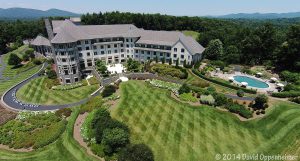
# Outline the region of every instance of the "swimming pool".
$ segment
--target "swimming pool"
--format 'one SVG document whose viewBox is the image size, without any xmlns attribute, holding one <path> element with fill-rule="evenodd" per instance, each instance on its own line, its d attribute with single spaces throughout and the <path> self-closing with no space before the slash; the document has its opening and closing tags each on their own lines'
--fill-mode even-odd
<svg viewBox="0 0 300 161">
<path fill-rule="evenodd" d="M 234 80 L 240 83 L 242 82 L 246 82 L 249 84 L 247 85 L 253 87 L 258 88 L 268 88 L 269 86 L 268 84 L 262 81 L 252 78 L 245 76 L 234 76 L 234 78 L 233 76 Z"/>
</svg>

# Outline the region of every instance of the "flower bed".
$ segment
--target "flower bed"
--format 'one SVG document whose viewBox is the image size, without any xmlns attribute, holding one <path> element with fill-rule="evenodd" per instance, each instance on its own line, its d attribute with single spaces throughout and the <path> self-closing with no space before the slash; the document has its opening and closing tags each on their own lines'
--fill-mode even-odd
<svg viewBox="0 0 300 161">
<path fill-rule="evenodd" d="M 159 80 L 152 79 L 154 80 L 150 80 L 149 83 L 152 85 L 156 87 L 162 88 L 170 90 L 175 93 L 178 93 L 178 91 L 181 86 L 180 84 L 172 83 Z"/>
</svg>

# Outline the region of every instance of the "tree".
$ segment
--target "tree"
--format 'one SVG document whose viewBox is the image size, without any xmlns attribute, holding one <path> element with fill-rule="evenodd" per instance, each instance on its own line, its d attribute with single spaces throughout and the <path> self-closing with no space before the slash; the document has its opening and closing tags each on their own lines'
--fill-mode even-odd
<svg viewBox="0 0 300 161">
<path fill-rule="evenodd" d="M 155 57 L 155 62 L 158 63 L 158 56 Z"/>
<path fill-rule="evenodd" d="M 244 91 L 240 89 L 240 90 L 237 91 L 237 96 L 242 97 L 244 96 Z"/>
<path fill-rule="evenodd" d="M 48 78 L 51 79 L 56 79 L 57 77 L 57 75 L 55 71 L 53 70 L 48 70 L 46 73 Z"/>
<path fill-rule="evenodd" d="M 110 96 L 114 93 L 116 92 L 116 87 L 113 85 L 107 85 L 109 86 L 105 86 L 103 91 L 101 95 L 104 97 L 106 97 Z"/>
<path fill-rule="evenodd" d="M 214 97 L 215 101 L 215 105 L 217 106 L 221 106 L 227 104 L 228 102 L 228 98 L 223 94 L 215 94 Z"/>
<path fill-rule="evenodd" d="M 97 60 L 96 63 L 96 67 L 98 71 L 102 74 L 107 74 L 108 70 L 107 72 L 107 68 L 105 62 L 100 60 Z"/>
<path fill-rule="evenodd" d="M 238 48 L 234 45 L 232 45 L 228 46 L 225 50 L 225 55 L 224 53 L 225 57 L 224 58 L 227 63 L 231 64 L 235 64 L 240 63 L 240 52 Z"/>
<path fill-rule="evenodd" d="M 255 99 L 255 105 L 254 103 L 253 107 L 260 109 L 264 108 L 264 106 L 268 101 L 268 97 L 266 95 L 262 94 L 258 95 Z"/>
<path fill-rule="evenodd" d="M 218 39 L 214 39 L 216 40 L 211 40 L 208 45 L 208 46 L 204 52 L 204 57 L 208 59 L 215 60 L 222 59 L 223 57 L 223 43 Z"/>
<path fill-rule="evenodd" d="M 180 66 L 179 65 L 179 59 L 177 57 L 176 63 L 176 67 Z"/>
<path fill-rule="evenodd" d="M 172 58 L 170 58 L 169 61 L 169 65 L 172 65 Z"/>
<path fill-rule="evenodd" d="M 25 55 L 29 56 L 28 57 L 33 59 L 34 57 L 35 59 L 34 50 L 31 48 L 29 48 L 29 49 L 25 51 Z"/>
<path fill-rule="evenodd" d="M 137 61 L 130 58 L 127 60 L 127 70 L 129 71 L 138 72 L 139 71 L 140 63 Z"/>
<path fill-rule="evenodd" d="M 128 146 L 123 150 L 122 151 L 118 157 L 118 161 L 154 161 L 154 156 L 152 151 L 149 147 L 144 144 L 137 144 L 133 145 L 130 145 Z"/>
<path fill-rule="evenodd" d="M 165 64 L 165 58 L 164 56 L 161 60 L 162 64 Z"/>
<path fill-rule="evenodd" d="M 8 64 L 11 65 L 12 65 L 16 66 L 20 64 L 22 60 L 15 54 L 13 53 L 11 54 L 10 55 L 8 60 Z"/>
<path fill-rule="evenodd" d="M 105 129 L 103 132 L 103 136 L 102 143 L 105 147 L 104 148 L 105 153 L 110 154 L 111 154 L 117 150 L 117 149 L 121 147 L 125 147 L 129 142 L 129 133 L 126 131 L 120 128 L 114 128 L 110 129 Z"/>
<path fill-rule="evenodd" d="M 183 63 L 183 66 L 186 67 L 187 67 L 187 63 L 186 58 Z"/>
<path fill-rule="evenodd" d="M 179 89 L 178 92 L 179 94 L 188 93 L 190 92 L 190 89 L 187 84 L 184 83 Z"/>
</svg>

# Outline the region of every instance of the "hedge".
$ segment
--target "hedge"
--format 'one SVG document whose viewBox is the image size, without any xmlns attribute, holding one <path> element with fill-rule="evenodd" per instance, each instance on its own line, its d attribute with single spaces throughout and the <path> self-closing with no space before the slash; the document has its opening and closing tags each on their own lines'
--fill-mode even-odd
<svg viewBox="0 0 300 161">
<path fill-rule="evenodd" d="M 286 92 L 272 93 L 272 96 L 275 97 L 283 98 L 292 97 L 296 97 L 300 96 L 300 91 L 288 91 Z"/>
<path fill-rule="evenodd" d="M 207 77 L 201 74 L 197 70 L 193 69 L 192 68 L 192 72 L 203 79 L 204 79 L 211 82 L 227 87 L 233 89 L 238 90 L 242 90 L 247 93 L 254 94 L 258 93 L 257 92 L 256 90 L 244 88 L 229 84 L 213 79 Z"/>
</svg>

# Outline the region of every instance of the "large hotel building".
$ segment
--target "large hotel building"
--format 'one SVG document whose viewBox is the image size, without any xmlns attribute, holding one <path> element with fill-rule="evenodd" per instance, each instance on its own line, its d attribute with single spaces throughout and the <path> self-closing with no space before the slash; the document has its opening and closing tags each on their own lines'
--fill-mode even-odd
<svg viewBox="0 0 300 161">
<path fill-rule="evenodd" d="M 55 60 L 56 68 L 59 77 L 62 84 L 74 83 L 80 81 L 84 71 L 90 70 L 97 60 L 102 60 L 109 64 L 126 62 L 126 59 L 131 58 L 145 63 L 147 60 L 156 59 L 160 60 L 165 59 L 165 63 L 171 60 L 174 65 L 178 59 L 179 64 L 182 65 L 186 60 L 186 63 L 192 63 L 201 59 L 204 48 L 191 37 L 185 35 L 177 31 L 156 31 L 140 29 L 131 24 L 103 25 L 81 25 L 73 22 L 67 19 L 68 20 L 53 20 L 51 28 L 53 35 L 50 36 L 48 31 L 49 40 L 40 36 L 38 36 L 33 45 L 36 51 L 51 57 Z M 49 55 L 49 50 L 52 53 Z"/>
</svg>

